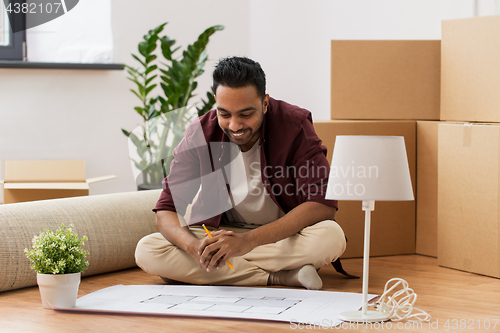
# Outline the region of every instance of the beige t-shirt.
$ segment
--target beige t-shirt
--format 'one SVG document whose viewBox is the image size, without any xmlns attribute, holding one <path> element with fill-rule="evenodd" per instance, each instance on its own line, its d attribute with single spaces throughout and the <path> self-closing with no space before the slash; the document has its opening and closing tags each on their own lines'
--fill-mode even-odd
<svg viewBox="0 0 500 333">
<path fill-rule="evenodd" d="M 253 229 L 259 226 L 276 220 L 284 215 L 280 208 L 276 205 L 263 185 L 261 175 L 261 147 L 257 142 L 251 149 L 245 152 L 240 152 L 243 158 L 231 159 L 236 163 L 231 163 L 230 173 L 231 175 L 230 183 L 231 193 L 235 205 L 223 215 L 222 223 L 240 227 Z"/>
</svg>

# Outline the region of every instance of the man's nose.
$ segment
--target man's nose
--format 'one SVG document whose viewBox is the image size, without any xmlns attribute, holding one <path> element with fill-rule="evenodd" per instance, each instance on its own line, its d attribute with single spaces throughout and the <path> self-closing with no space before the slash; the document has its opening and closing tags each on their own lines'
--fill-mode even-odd
<svg viewBox="0 0 500 333">
<path fill-rule="evenodd" d="M 229 125 L 229 129 L 233 132 L 236 132 L 242 129 L 243 128 L 243 124 L 237 118 L 236 120 L 234 116 L 230 121 Z"/>
</svg>

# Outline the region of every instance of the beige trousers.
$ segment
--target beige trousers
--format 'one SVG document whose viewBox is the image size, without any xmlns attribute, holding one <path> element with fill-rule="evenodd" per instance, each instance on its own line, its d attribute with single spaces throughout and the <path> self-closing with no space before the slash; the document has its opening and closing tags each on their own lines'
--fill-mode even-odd
<svg viewBox="0 0 500 333">
<path fill-rule="evenodd" d="M 248 253 L 240 257 L 236 257 L 229 259 L 235 270 L 231 270 L 226 264 L 221 269 L 215 269 L 208 272 L 187 253 L 164 238 L 159 232 L 146 236 L 139 241 L 135 254 L 136 262 L 145 272 L 174 280 L 193 284 L 226 285 L 266 285 L 270 272 L 299 268 L 307 264 L 311 264 L 317 269 L 329 264 L 340 256 L 344 252 L 346 245 L 345 237 L 342 229 L 335 221 L 325 220 L 305 228 L 295 235 L 277 242 L 256 247 Z M 196 237 L 201 238 L 205 237 L 205 232 L 201 226 L 194 226 L 189 228 Z M 221 224 L 221 229 L 244 232 L 249 230 Z"/>
</svg>

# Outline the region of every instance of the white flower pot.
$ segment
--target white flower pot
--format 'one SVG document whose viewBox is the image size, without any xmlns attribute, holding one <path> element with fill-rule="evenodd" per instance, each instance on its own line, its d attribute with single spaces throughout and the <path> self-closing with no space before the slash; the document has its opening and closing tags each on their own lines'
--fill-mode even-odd
<svg viewBox="0 0 500 333">
<path fill-rule="evenodd" d="M 43 307 L 47 309 L 52 309 L 53 306 L 63 308 L 71 308 L 75 307 L 81 277 L 81 273 L 61 274 L 43 274 L 37 273 L 37 281 L 42 299 Z"/>
</svg>

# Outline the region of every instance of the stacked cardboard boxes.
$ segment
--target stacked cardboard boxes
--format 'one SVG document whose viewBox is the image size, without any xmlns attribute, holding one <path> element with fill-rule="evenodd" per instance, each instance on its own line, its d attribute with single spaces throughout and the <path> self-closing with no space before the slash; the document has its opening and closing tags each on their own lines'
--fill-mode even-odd
<svg viewBox="0 0 500 333">
<path fill-rule="evenodd" d="M 331 121 L 315 122 L 315 128 L 324 145 L 328 148 L 328 160 L 331 160 L 336 135 L 375 135 L 404 136 L 412 182 L 415 191 L 418 180 L 417 157 L 417 120 L 424 120 L 432 124 L 432 120 L 439 120 L 440 96 L 440 41 L 332 41 L 331 88 Z M 415 233 L 416 201 L 384 202 L 375 202 L 375 209 L 372 214 L 371 248 L 370 253 L 375 256 L 405 254 L 415 253 Z M 361 209 L 361 202 L 340 201 L 336 220 L 343 228 L 348 240 L 348 248 L 342 257 L 362 257 L 363 250 L 364 213 Z"/>
<path fill-rule="evenodd" d="M 450 122 L 440 124 L 438 135 L 438 261 L 439 265 L 500 278 L 500 195 L 500 61 L 500 15 L 476 18 L 442 21 L 442 52 L 441 119 Z"/>
<path fill-rule="evenodd" d="M 415 253 L 438 257 L 439 265 L 500 278 L 500 61 L 500 16 L 474 18 L 442 21 L 442 41 L 332 41 L 332 66 L 331 121 L 315 122 L 317 133 L 329 150 L 327 159 L 331 160 L 336 135 L 403 135 L 405 139 L 413 186 L 416 193 L 416 202 L 378 202 L 372 216 L 371 255 L 385 255 Z M 359 202 L 340 202 L 337 217 L 349 240 L 347 249 L 343 257 L 361 257 L 363 248 L 363 213 Z"/>
</svg>

